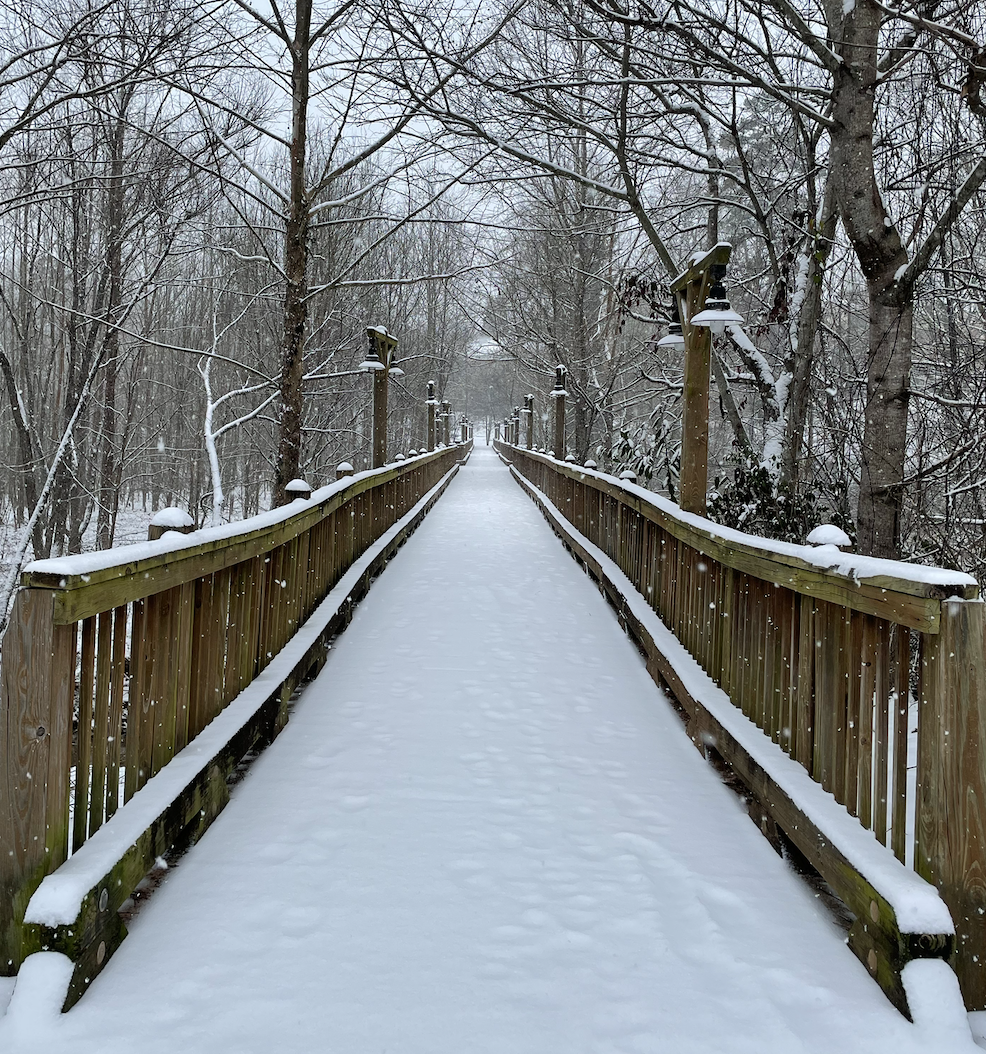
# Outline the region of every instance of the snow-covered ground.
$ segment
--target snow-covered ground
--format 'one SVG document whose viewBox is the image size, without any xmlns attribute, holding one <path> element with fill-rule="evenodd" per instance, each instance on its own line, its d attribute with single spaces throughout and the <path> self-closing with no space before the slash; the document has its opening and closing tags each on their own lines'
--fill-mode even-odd
<svg viewBox="0 0 986 1054">
<path fill-rule="evenodd" d="M 806 886 L 788 870 L 693 747 L 604 602 L 488 448 L 481 447 L 364 601 L 317 681 L 305 691 L 285 732 L 255 764 L 206 838 L 173 869 L 134 923 L 130 938 L 69 1015 L 15 1012 L 0 1020 L 0 1050 L 7 1054 L 158 1054 L 382 1054 L 853 1054 L 936 1054 L 977 1050 L 960 1030 L 947 1034 L 911 1025 L 887 1002 Z"/>
</svg>

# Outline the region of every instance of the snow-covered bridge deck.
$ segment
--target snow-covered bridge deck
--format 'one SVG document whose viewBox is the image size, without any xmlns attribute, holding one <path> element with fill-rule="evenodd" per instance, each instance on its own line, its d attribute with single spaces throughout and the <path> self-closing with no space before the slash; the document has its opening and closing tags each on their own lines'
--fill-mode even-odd
<svg viewBox="0 0 986 1054">
<path fill-rule="evenodd" d="M 869 977 L 812 893 L 774 852 L 690 742 L 597 590 L 577 568 L 490 449 L 479 447 L 432 513 L 375 585 L 316 681 L 305 690 L 285 731 L 255 763 L 206 837 L 172 869 L 131 927 L 131 934 L 79 1004 L 66 1016 L 24 1006 L 0 1021 L 0 1050 L 52 1054 L 284 1052 L 503 1054 L 690 1052 L 936 1052 L 974 1049 L 967 1034 L 933 1035 L 906 1022 Z"/>
</svg>

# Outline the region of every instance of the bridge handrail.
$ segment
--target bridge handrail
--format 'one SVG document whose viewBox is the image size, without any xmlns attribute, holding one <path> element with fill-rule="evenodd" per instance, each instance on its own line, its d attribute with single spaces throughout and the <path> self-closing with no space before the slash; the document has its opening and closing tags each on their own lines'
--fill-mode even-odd
<svg viewBox="0 0 986 1054">
<path fill-rule="evenodd" d="M 353 563 L 440 483 L 471 448 L 471 443 L 450 447 L 336 481 L 305 499 L 235 524 L 101 552 L 35 562 L 25 569 L 4 641 L 0 677 L 0 974 L 15 972 L 37 936 L 22 924 L 27 903 L 42 880 L 77 850 L 268 666 Z M 280 728 L 293 685 L 325 657 L 305 657 L 283 686 L 271 722 Z M 213 809 L 204 802 L 181 823 L 194 824 Z"/>
<path fill-rule="evenodd" d="M 986 776 L 979 745 L 986 746 L 986 622 L 977 584 L 969 575 L 755 538 L 682 512 L 674 504 L 627 481 L 499 441 L 496 449 L 559 510 L 575 529 L 615 563 L 712 680 L 740 710 L 900 859 L 937 887 L 957 924 L 956 968 L 969 1006 L 986 1006 Z M 916 672 L 916 738 L 908 697 Z"/>
</svg>

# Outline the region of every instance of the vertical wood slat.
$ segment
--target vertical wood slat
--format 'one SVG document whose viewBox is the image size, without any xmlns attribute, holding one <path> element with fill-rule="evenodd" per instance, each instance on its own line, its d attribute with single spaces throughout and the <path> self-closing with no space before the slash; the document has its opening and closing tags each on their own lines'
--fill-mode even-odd
<svg viewBox="0 0 986 1054">
<path fill-rule="evenodd" d="M 175 727 L 173 749 L 174 753 L 181 751 L 190 741 L 192 655 L 195 612 L 195 582 L 188 582 L 177 588 L 177 616 L 175 624 Z"/>
<path fill-rule="evenodd" d="M 894 686 L 891 697 L 894 702 L 894 752 L 891 825 L 891 841 L 894 854 L 903 862 L 906 857 L 907 774 L 908 746 L 910 655 L 910 630 L 897 625 L 897 642 L 894 666 Z"/>
<path fill-rule="evenodd" d="M 814 760 L 815 756 L 814 742 L 816 729 L 815 670 L 816 659 L 815 648 L 815 612 L 813 598 L 801 595 L 799 606 L 799 650 L 796 693 L 797 731 L 796 759 L 817 779 Z"/>
<path fill-rule="evenodd" d="M 76 771 L 74 801 L 73 832 L 72 840 L 73 850 L 77 850 L 85 841 L 88 833 L 88 821 L 93 728 L 95 657 L 95 616 L 83 620 L 82 627 L 79 709 L 77 732 Z"/>
<path fill-rule="evenodd" d="M 126 663 L 127 628 L 130 613 L 126 604 L 113 609 L 113 634 L 109 724 L 109 734 L 112 738 L 109 745 L 107 761 L 106 806 L 105 813 L 107 821 L 113 816 L 118 808 L 120 796 L 120 767 L 123 756 L 123 723 Z"/>
<path fill-rule="evenodd" d="M 97 618 L 97 652 L 93 731 L 92 784 L 88 823 L 90 836 L 102 825 L 105 806 L 108 758 L 111 743 L 110 712 L 113 612 L 107 611 L 99 614 Z"/>
<path fill-rule="evenodd" d="M 144 650 L 142 644 L 145 619 L 145 601 L 139 600 L 132 605 L 130 666 L 131 672 L 126 712 L 124 795 L 124 802 L 129 801 L 137 789 L 138 784 L 140 727 L 141 721 L 141 686 L 143 679 Z"/>
<path fill-rule="evenodd" d="M 868 828 L 873 828 L 873 765 L 874 740 L 873 736 L 876 650 L 879 628 L 875 616 L 863 615 L 861 621 L 859 667 L 859 718 L 858 769 L 858 815 L 861 823 Z"/>
<path fill-rule="evenodd" d="M 150 775 L 154 775 L 164 767 L 174 754 L 177 720 L 177 707 L 176 630 L 179 614 L 180 586 L 154 595 L 151 600 L 156 608 L 156 631 L 153 644 L 155 655 L 151 685 L 151 693 L 154 718 L 150 747 Z"/>
<path fill-rule="evenodd" d="M 213 624 L 212 615 L 214 574 L 196 580 L 194 589 L 190 651 L 190 672 L 188 734 L 192 739 L 206 726 L 208 694 L 211 687 L 208 682 L 209 656 L 212 642 Z"/>
<path fill-rule="evenodd" d="M 862 685 L 861 666 L 863 617 L 855 612 L 850 612 L 849 619 L 848 708 L 845 735 L 845 804 L 850 814 L 858 816 L 860 743 L 861 731 L 861 691 Z"/>
<path fill-rule="evenodd" d="M 889 678 L 890 630 L 880 635 L 877 646 L 874 679 L 875 715 L 874 724 L 874 777 L 873 830 L 881 844 L 887 845 L 888 807 L 888 770 L 890 735 L 890 687 Z"/>
</svg>

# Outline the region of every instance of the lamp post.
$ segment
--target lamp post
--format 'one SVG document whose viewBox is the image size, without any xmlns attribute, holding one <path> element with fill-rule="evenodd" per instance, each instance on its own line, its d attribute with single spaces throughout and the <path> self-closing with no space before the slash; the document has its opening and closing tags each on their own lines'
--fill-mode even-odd
<svg viewBox="0 0 986 1054">
<path fill-rule="evenodd" d="M 443 442 L 445 447 L 451 446 L 451 411 L 450 402 L 446 400 L 441 403 L 442 409 L 442 424 Z"/>
<path fill-rule="evenodd" d="M 533 405 L 534 397 L 532 393 L 525 396 L 525 403 L 523 412 L 526 419 L 526 448 L 530 450 L 533 446 Z"/>
<path fill-rule="evenodd" d="M 705 516 L 707 511 L 706 497 L 708 476 L 709 396 L 712 332 L 721 333 L 727 324 L 740 324 L 743 318 L 731 309 L 725 295 L 723 280 L 731 252 L 730 244 L 719 243 L 672 281 L 670 288 L 683 322 L 684 360 L 682 440 L 680 482 L 680 506 L 683 511 Z M 669 327 L 668 342 L 677 337 Z"/>
<path fill-rule="evenodd" d="M 554 387 L 550 394 L 554 402 L 554 456 L 560 460 L 564 460 L 566 451 L 565 430 L 565 401 L 567 394 L 565 386 L 566 367 L 560 364 L 556 366 L 556 375 Z"/>
<path fill-rule="evenodd" d="M 426 402 L 427 410 L 427 448 L 429 452 L 434 451 L 436 444 L 436 410 L 438 403 L 435 397 L 435 382 L 430 380 L 427 384 L 427 398 Z"/>
<path fill-rule="evenodd" d="M 368 357 L 360 365 L 359 370 L 372 373 L 372 441 L 371 468 L 383 467 L 387 461 L 387 409 L 389 376 L 403 376 L 403 371 L 396 364 L 397 339 L 389 334 L 384 326 L 372 326 L 367 328 L 369 347 Z"/>
</svg>

